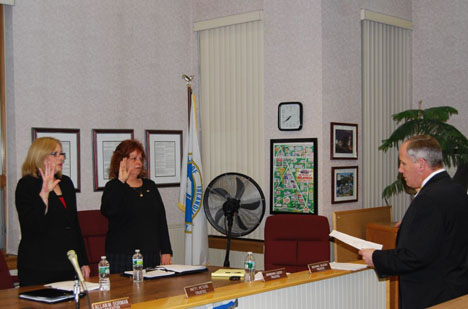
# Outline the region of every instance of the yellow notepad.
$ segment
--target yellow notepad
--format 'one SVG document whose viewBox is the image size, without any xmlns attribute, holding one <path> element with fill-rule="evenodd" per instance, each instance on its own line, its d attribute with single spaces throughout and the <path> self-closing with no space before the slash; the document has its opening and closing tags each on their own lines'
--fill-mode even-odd
<svg viewBox="0 0 468 309">
<path fill-rule="evenodd" d="M 218 269 L 218 270 L 210 274 L 214 278 L 229 278 L 235 276 L 239 276 L 237 277 L 243 278 L 245 274 L 245 270 L 243 269 Z"/>
</svg>

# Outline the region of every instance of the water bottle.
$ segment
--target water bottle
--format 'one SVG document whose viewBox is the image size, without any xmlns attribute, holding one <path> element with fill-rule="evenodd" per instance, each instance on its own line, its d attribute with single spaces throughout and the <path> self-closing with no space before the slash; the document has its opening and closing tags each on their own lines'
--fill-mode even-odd
<svg viewBox="0 0 468 309">
<path fill-rule="evenodd" d="M 135 253 L 132 258 L 133 264 L 133 281 L 136 282 L 142 282 L 143 280 L 143 257 L 138 248 L 137 250 L 136 248 Z"/>
<path fill-rule="evenodd" d="M 110 272 L 110 265 L 108 261 L 106 260 L 106 256 L 101 256 L 101 259 L 98 265 L 99 279 L 99 289 L 102 291 L 109 291 L 110 289 L 110 278 L 109 280 Z"/>
<path fill-rule="evenodd" d="M 255 279 L 255 260 L 254 256 L 252 252 L 248 252 L 248 253 L 244 261 L 244 267 L 245 271 L 244 282 L 253 282 Z"/>
</svg>

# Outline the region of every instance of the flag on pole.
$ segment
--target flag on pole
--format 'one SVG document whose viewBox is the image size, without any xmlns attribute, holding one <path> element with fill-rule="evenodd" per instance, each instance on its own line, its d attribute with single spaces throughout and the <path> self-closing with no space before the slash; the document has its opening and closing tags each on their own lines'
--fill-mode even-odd
<svg viewBox="0 0 468 309">
<path fill-rule="evenodd" d="M 185 211 L 185 265 L 206 265 L 208 254 L 208 241 L 207 226 L 205 214 L 202 208 L 203 189 L 202 180 L 202 172 L 201 157 L 199 148 L 195 96 L 191 95 L 192 100 L 190 111 L 190 121 L 188 131 L 188 136 L 185 143 L 181 174 L 180 192 L 178 205 L 181 210 Z"/>
</svg>

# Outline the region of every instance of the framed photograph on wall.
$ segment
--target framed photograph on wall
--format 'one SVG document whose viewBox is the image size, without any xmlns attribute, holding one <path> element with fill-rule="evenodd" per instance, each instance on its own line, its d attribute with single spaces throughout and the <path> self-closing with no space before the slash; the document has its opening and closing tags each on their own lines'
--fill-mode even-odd
<svg viewBox="0 0 468 309">
<path fill-rule="evenodd" d="M 358 128 L 357 124 L 339 123 L 331 122 L 331 137 L 330 142 L 331 148 L 330 155 L 331 159 L 358 159 Z"/>
<path fill-rule="evenodd" d="M 81 185 L 80 170 L 80 129 L 47 128 L 32 128 L 32 140 L 42 137 L 53 137 L 60 141 L 62 145 L 62 152 L 65 153 L 65 159 L 62 166 L 62 173 L 72 179 L 76 192 L 80 192 Z"/>
<path fill-rule="evenodd" d="M 168 130 L 146 130 L 146 153 L 147 159 L 148 177 L 156 183 L 160 187 L 180 186 L 180 177 L 183 149 L 182 142 L 183 144 L 182 131 Z"/>
<path fill-rule="evenodd" d="M 271 164 L 270 185 L 270 213 L 318 214 L 317 185 L 318 166 L 317 161 L 317 138 L 306 138 L 304 139 L 272 139 L 270 142 L 270 160 Z"/>
<path fill-rule="evenodd" d="M 105 184 L 109 181 L 108 172 L 112 155 L 116 147 L 124 140 L 133 138 L 134 134 L 132 129 L 93 129 L 93 150 L 94 172 L 94 191 L 103 191 Z"/>
<path fill-rule="evenodd" d="M 344 167 L 332 167 L 332 204 L 339 203 L 354 202 L 358 201 L 358 166 L 346 166 Z"/>
</svg>

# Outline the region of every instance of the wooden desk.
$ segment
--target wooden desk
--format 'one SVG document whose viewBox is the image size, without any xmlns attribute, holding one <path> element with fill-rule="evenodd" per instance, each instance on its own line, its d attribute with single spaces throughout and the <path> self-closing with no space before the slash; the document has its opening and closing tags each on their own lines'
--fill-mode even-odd
<svg viewBox="0 0 468 309">
<path fill-rule="evenodd" d="M 395 227 L 395 223 L 368 223 L 366 229 L 366 239 L 373 242 L 379 243 L 383 245 L 383 249 L 394 249 L 396 246 L 396 239 L 398 231 L 398 228 Z M 387 308 L 392 309 L 398 309 L 398 276 L 393 276 L 388 279 L 387 294 Z"/>
<path fill-rule="evenodd" d="M 264 282 L 243 283 L 224 279 L 212 280 L 209 272 L 152 280 L 147 280 L 139 284 L 134 284 L 131 279 L 117 275 L 111 275 L 111 290 L 107 292 L 99 291 L 89 291 L 91 303 L 129 296 L 132 308 L 190 308 L 239 298 L 239 306 L 246 308 L 270 308 L 301 307 L 300 303 L 305 304 L 309 307 L 326 308 L 340 308 L 342 304 L 352 304 L 351 307 L 368 308 L 385 308 L 385 284 L 378 281 L 373 270 L 368 269 L 362 271 L 354 272 L 335 270 L 329 270 L 312 274 L 307 271 L 290 274 L 287 278 Z M 18 292 L 42 288 L 37 286 L 0 291 L 1 306 L 11 308 L 70 308 L 74 303 L 68 302 L 51 305 L 18 299 Z M 190 298 L 185 298 L 183 287 L 208 281 L 213 281 L 215 292 Z M 83 298 L 80 303 L 83 308 L 87 307 L 87 299 Z M 94 277 L 89 281 L 97 282 L 98 278 Z M 211 272 L 220 267 L 210 267 Z"/>
</svg>

